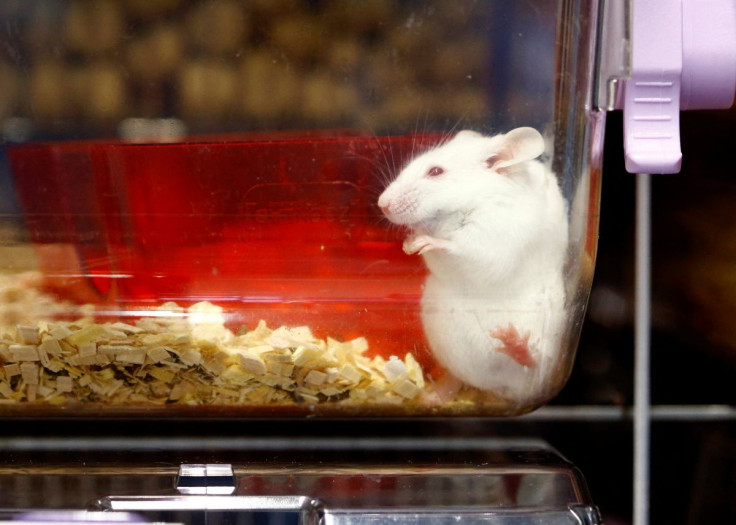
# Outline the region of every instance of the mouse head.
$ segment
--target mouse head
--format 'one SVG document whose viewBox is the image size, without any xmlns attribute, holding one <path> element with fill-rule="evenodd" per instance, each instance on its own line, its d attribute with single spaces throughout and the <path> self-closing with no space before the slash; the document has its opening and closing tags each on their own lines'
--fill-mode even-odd
<svg viewBox="0 0 736 525">
<path fill-rule="evenodd" d="M 379 197 L 378 204 L 385 216 L 393 223 L 410 226 L 441 220 L 444 216 L 471 211 L 484 203 L 511 201 L 526 187 L 535 182 L 530 179 L 537 171 L 524 169 L 523 163 L 534 159 L 544 152 L 544 141 L 540 133 L 532 128 L 524 127 L 515 129 L 505 134 L 488 137 L 472 131 L 461 131 L 447 142 L 414 158 L 409 163 Z"/>
</svg>

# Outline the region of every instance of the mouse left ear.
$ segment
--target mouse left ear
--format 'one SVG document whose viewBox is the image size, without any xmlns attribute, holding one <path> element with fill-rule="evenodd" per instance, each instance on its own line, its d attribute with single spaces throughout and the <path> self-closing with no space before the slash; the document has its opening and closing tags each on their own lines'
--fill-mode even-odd
<svg viewBox="0 0 736 525">
<path fill-rule="evenodd" d="M 468 139 L 474 139 L 481 138 L 483 135 L 477 132 L 470 130 L 462 130 L 457 133 L 454 136 L 451 140 L 453 141 L 457 141 L 461 142 Z"/>
<path fill-rule="evenodd" d="M 543 153 L 545 149 L 545 144 L 542 136 L 536 129 L 529 127 L 521 127 L 513 130 L 500 137 L 501 141 L 495 145 L 495 150 L 486 160 L 488 167 L 498 170 L 522 162 L 535 159 Z"/>
</svg>

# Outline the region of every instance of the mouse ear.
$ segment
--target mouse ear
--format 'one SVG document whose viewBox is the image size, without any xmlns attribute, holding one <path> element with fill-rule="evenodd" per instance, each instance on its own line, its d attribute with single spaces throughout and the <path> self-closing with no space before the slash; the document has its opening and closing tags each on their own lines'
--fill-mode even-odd
<svg viewBox="0 0 736 525">
<path fill-rule="evenodd" d="M 497 170 L 522 162 L 534 159 L 541 155 L 545 149 L 544 139 L 538 131 L 530 127 L 521 127 L 510 131 L 501 137 L 501 142 L 496 147 L 494 153 L 488 156 L 486 162 L 488 166 Z"/>
</svg>

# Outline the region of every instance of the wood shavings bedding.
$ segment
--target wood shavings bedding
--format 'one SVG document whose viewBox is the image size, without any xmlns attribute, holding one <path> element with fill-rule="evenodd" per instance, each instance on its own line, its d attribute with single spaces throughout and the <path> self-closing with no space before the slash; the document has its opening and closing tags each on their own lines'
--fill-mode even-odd
<svg viewBox="0 0 736 525">
<path fill-rule="evenodd" d="M 114 405 L 165 404 L 246 406 L 340 404 L 392 404 L 419 401 L 425 385 L 423 371 L 413 356 L 367 357 L 368 343 L 364 337 L 342 342 L 332 338 L 318 339 L 307 326 L 270 328 L 263 320 L 253 329 L 242 328 L 234 333 L 225 327 L 221 308 L 203 301 L 185 310 L 173 302 L 162 305 L 155 314 L 130 324 L 120 322 L 98 323 L 90 316 L 71 322 L 27 321 L 10 328 L 0 328 L 0 402 L 55 404 L 86 402 Z"/>
</svg>

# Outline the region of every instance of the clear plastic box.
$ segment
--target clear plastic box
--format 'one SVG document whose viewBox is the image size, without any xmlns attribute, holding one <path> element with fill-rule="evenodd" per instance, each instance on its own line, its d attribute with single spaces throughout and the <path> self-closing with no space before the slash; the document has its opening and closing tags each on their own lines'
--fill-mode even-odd
<svg viewBox="0 0 736 525">
<path fill-rule="evenodd" d="M 2 183 L 9 187 L 0 210 L 0 412 L 7 416 L 37 414 L 294 416 L 299 415 L 516 415 L 543 405 L 563 387 L 572 367 L 595 260 L 604 114 L 594 106 L 597 1 L 461 2 L 241 2 L 221 0 L 209 2 L 95 2 L 37 2 L 0 8 L 0 16 L 19 31 L 3 37 L 12 57 L 3 63 L 9 88 L 2 114 L 5 139 Z"/>
</svg>

